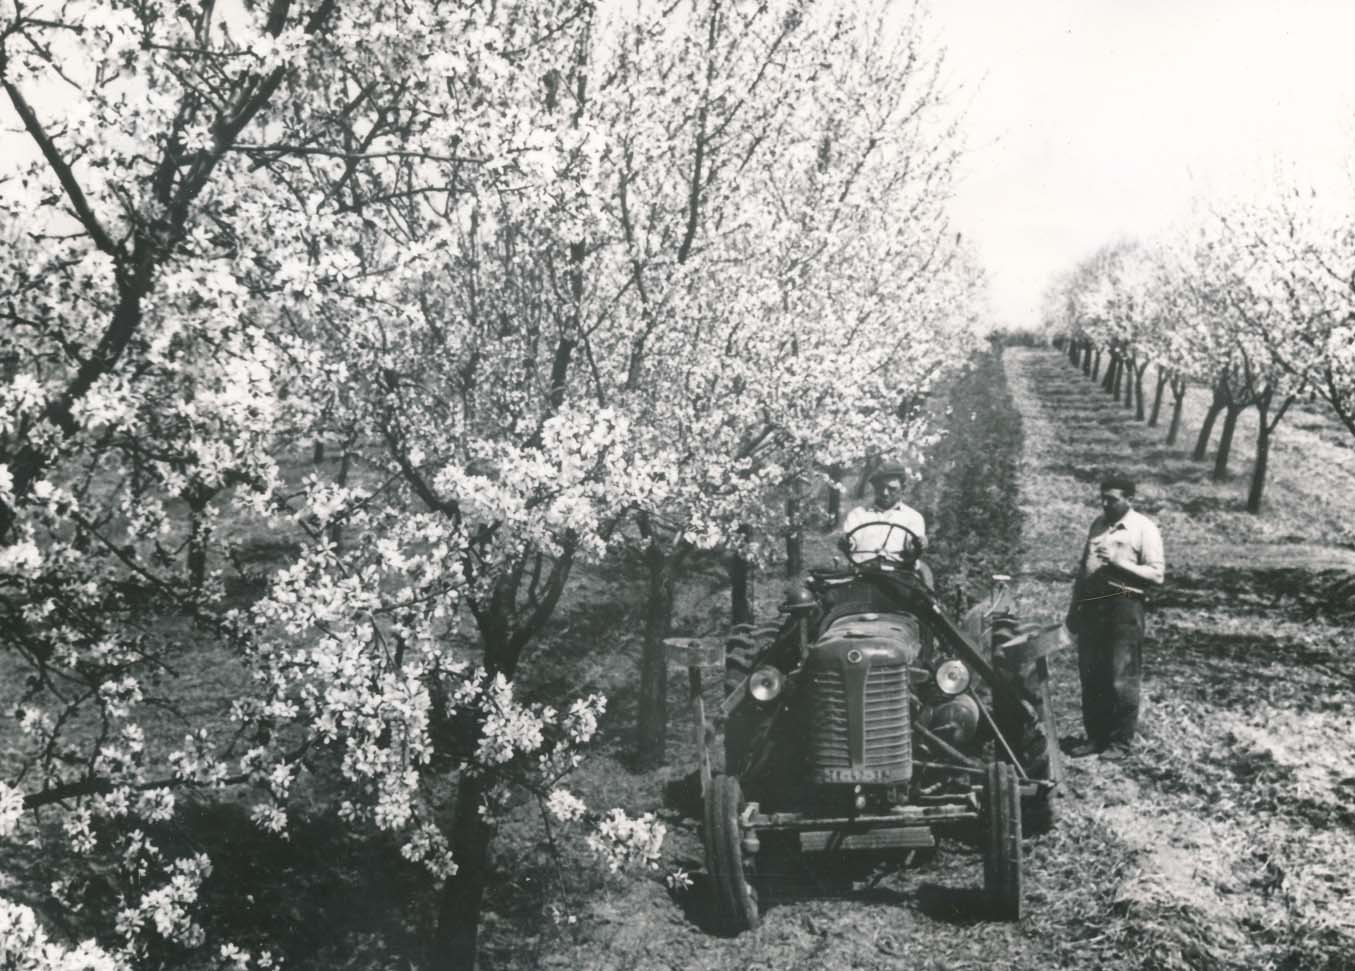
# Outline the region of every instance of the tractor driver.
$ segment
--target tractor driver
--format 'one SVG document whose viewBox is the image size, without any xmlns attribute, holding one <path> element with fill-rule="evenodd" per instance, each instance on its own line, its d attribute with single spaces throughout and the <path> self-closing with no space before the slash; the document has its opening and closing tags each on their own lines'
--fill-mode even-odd
<svg viewBox="0 0 1355 971">
<path fill-rule="evenodd" d="M 853 562 L 859 563 L 871 560 L 883 554 L 891 554 L 906 560 L 920 556 L 926 545 L 926 529 L 923 515 L 902 500 L 908 470 L 903 464 L 893 461 L 885 461 L 871 475 L 869 480 L 874 492 L 874 507 L 858 506 L 849 512 L 843 522 L 843 537 L 838 544 Z M 919 561 L 916 569 L 930 588 L 932 584 L 930 569 Z"/>
</svg>

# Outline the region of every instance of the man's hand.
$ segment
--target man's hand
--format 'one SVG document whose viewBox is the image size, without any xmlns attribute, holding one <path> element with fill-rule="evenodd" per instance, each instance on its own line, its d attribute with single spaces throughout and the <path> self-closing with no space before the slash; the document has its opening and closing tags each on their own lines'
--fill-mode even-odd
<svg viewBox="0 0 1355 971">
<path fill-rule="evenodd" d="M 1113 556 L 1103 551 L 1093 551 L 1102 569 L 1110 569 L 1112 576 L 1144 584 L 1156 584 L 1160 582 L 1151 569 L 1124 556 Z"/>
</svg>

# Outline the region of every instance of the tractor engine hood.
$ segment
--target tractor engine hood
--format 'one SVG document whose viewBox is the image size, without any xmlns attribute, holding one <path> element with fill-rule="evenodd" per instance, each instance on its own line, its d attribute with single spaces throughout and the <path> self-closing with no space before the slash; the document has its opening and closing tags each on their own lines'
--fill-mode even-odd
<svg viewBox="0 0 1355 971">
<path fill-rule="evenodd" d="M 815 654 L 821 652 L 845 658 L 853 650 L 862 652 L 862 660 L 870 663 L 911 664 L 916 662 L 921 650 L 921 637 L 917 618 L 907 614 L 893 613 L 864 613 L 845 616 L 834 621 L 820 636 L 814 647 Z"/>
<path fill-rule="evenodd" d="M 910 615 L 865 613 L 845 616 L 832 623 L 811 649 L 805 663 L 810 701 L 810 771 L 814 782 L 905 784 L 912 775 L 911 737 L 910 668 L 922 651 L 918 620 Z"/>
</svg>

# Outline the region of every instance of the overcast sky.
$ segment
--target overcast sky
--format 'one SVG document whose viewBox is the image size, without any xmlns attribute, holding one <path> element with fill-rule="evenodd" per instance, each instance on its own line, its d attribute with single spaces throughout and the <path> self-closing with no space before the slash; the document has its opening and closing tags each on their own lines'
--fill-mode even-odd
<svg viewBox="0 0 1355 971">
<path fill-rule="evenodd" d="M 1151 234 L 1183 216 L 1195 196 L 1254 193 L 1258 184 L 1284 170 L 1325 182 L 1355 166 L 1355 0 L 931 0 L 933 27 L 945 45 L 951 82 L 962 84 L 970 149 L 956 201 L 959 226 L 976 247 L 990 275 L 999 323 L 1035 325 L 1041 294 L 1053 276 L 1102 244 L 1122 236 Z"/>
</svg>

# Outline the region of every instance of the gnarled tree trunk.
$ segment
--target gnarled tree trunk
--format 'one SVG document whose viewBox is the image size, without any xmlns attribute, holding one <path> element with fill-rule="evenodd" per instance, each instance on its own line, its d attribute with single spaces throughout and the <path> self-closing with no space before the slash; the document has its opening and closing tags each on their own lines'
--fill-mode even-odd
<svg viewBox="0 0 1355 971">
<path fill-rule="evenodd" d="M 731 558 L 729 569 L 731 580 L 731 624 L 750 624 L 754 622 L 754 613 L 752 605 L 753 583 L 753 566 L 747 559 L 735 553 Z"/>
<path fill-rule="evenodd" d="M 1224 410 L 1224 420 L 1216 453 L 1214 465 L 1211 478 L 1215 481 L 1222 481 L 1228 478 L 1228 463 L 1237 422 L 1243 409 L 1237 406 L 1229 405 Z"/>
<path fill-rule="evenodd" d="M 428 966 L 439 971 L 470 971 L 475 965 L 481 911 L 489 873 L 489 849 L 493 836 L 493 829 L 478 811 L 488 787 L 483 777 L 463 775 L 458 782 L 450 839 L 450 846 L 458 871 L 447 879 L 438 902 L 438 915 L 433 948 L 428 957 Z"/>
<path fill-rule="evenodd" d="M 637 755 L 641 766 L 651 768 L 664 764 L 666 759 L 668 660 L 663 640 L 670 634 L 674 600 L 673 561 L 679 554 L 675 552 L 673 558 L 667 557 L 655 537 L 645 551 L 647 582 L 646 607 L 641 663 L 639 709 L 637 723 Z"/>
<path fill-rule="evenodd" d="M 1169 446 L 1176 444 L 1181 426 L 1184 398 L 1188 386 L 1185 378 L 1178 376 L 1173 376 L 1169 382 L 1173 396 L 1173 411 L 1166 442 Z"/>
<path fill-rule="evenodd" d="M 1268 406 L 1258 405 L 1258 430 L 1254 465 L 1247 500 L 1247 512 L 1254 514 L 1260 512 L 1268 466 L 1272 426 L 1267 421 Z"/>
<path fill-rule="evenodd" d="M 1273 392 L 1269 389 L 1255 402 L 1258 413 L 1258 431 L 1255 458 L 1247 502 L 1247 511 L 1255 515 L 1260 512 L 1268 469 L 1268 462 L 1273 432 L 1289 407 L 1296 398 L 1292 396 L 1286 399 L 1272 419 L 1268 416 Z"/>
<path fill-rule="evenodd" d="M 1216 386 L 1213 393 L 1213 397 L 1192 453 L 1192 460 L 1203 461 L 1206 455 L 1209 441 L 1215 423 L 1219 415 L 1224 409 L 1228 399 L 1221 387 Z"/>
<path fill-rule="evenodd" d="M 1169 372 L 1158 364 L 1155 382 L 1155 388 L 1152 409 L 1147 423 L 1149 427 L 1157 427 L 1159 421 L 1160 411 L 1169 377 Z"/>
<path fill-rule="evenodd" d="M 829 471 L 831 480 L 828 486 L 827 503 L 827 514 L 830 526 L 836 524 L 841 516 L 841 504 L 843 489 L 841 484 L 845 469 L 839 465 L 833 465 Z"/>
</svg>

